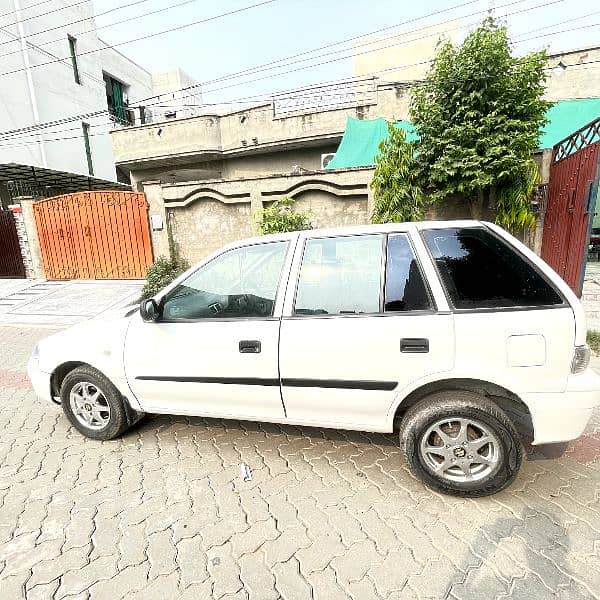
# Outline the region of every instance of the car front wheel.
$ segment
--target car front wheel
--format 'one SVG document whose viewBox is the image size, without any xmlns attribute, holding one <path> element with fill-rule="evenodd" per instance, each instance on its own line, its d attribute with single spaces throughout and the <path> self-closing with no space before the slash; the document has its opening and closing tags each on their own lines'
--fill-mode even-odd
<svg viewBox="0 0 600 600">
<path fill-rule="evenodd" d="M 108 440 L 116 437 L 123 433 L 128 427 L 126 411 L 120 393 L 106 377 L 96 370 L 86 365 L 75 369 L 66 375 L 61 387 L 61 403 L 64 413 L 76 429 L 89 438 L 101 440 Z"/>
<path fill-rule="evenodd" d="M 517 475 L 522 459 L 520 439 L 511 421 L 498 406 L 483 396 L 472 392 L 458 390 L 438 392 L 424 398 L 408 410 L 401 423 L 400 440 L 402 451 L 413 473 L 432 487 L 449 494 L 464 496 L 484 496 L 498 492 L 510 484 Z"/>
</svg>

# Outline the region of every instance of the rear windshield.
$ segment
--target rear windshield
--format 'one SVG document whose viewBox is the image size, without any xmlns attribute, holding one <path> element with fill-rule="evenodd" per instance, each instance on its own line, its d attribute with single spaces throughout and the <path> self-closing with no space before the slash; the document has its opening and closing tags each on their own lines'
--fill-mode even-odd
<svg viewBox="0 0 600 600">
<path fill-rule="evenodd" d="M 444 285 L 454 307 L 458 309 L 497 308 L 519 306 L 542 306 L 562 304 L 563 300 L 556 290 L 514 249 L 503 240 L 484 228 L 448 228 L 423 231 L 423 237 L 434 259 Z"/>
</svg>

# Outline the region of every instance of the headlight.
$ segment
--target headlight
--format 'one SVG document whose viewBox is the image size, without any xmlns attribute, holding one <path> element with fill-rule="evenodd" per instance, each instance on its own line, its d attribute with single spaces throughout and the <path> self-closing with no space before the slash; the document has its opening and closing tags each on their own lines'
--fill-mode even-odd
<svg viewBox="0 0 600 600">
<path fill-rule="evenodd" d="M 572 373 L 579 373 L 583 371 L 588 367 L 590 360 L 591 353 L 588 344 L 580 346 L 576 346 L 571 366 Z"/>
<path fill-rule="evenodd" d="M 39 358 L 39 346 L 37 343 L 32 350 L 31 359 L 37 361 Z"/>
</svg>

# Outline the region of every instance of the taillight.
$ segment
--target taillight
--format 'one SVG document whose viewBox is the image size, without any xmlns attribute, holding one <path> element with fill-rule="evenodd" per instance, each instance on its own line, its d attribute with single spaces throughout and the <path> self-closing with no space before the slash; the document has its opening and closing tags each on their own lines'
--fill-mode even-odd
<svg viewBox="0 0 600 600">
<path fill-rule="evenodd" d="M 590 349 L 588 345 L 584 345 L 580 346 L 576 346 L 575 349 L 571 366 L 572 373 L 579 373 L 583 371 L 588 367 L 590 360 L 591 353 Z"/>
</svg>

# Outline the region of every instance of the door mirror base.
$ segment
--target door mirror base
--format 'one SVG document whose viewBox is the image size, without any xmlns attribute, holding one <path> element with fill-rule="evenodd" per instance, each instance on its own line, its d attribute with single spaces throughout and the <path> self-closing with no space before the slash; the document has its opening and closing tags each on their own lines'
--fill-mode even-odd
<svg viewBox="0 0 600 600">
<path fill-rule="evenodd" d="M 141 301 L 140 308 L 139 308 L 141 317 L 144 322 L 156 322 L 160 317 L 160 308 L 158 303 L 152 298 Z"/>
</svg>

